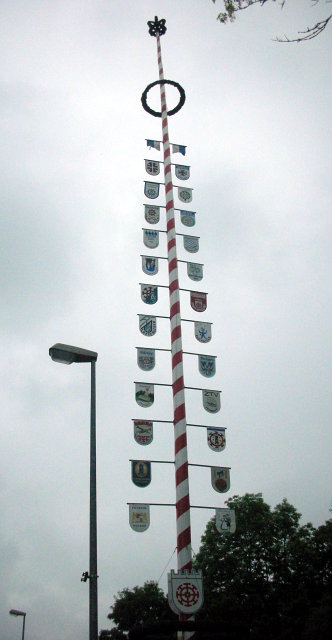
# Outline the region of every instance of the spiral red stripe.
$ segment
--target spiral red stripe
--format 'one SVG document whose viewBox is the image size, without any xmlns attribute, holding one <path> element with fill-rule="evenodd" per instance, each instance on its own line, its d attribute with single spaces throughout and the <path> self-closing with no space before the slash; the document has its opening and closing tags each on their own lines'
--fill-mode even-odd
<svg viewBox="0 0 332 640">
<path fill-rule="evenodd" d="M 181 331 L 180 326 L 176 326 L 171 333 L 171 337 L 172 341 L 178 339 L 180 336 L 181 338 Z"/>
</svg>

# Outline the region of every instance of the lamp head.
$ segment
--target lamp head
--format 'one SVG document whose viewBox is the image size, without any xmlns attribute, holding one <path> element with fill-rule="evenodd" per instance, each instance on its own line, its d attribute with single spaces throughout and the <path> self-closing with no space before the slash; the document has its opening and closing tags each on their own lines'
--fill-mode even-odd
<svg viewBox="0 0 332 640">
<path fill-rule="evenodd" d="M 26 616 L 26 612 L 20 611 L 21 610 L 11 609 L 9 612 L 9 614 L 17 617 L 18 616 Z"/>
<path fill-rule="evenodd" d="M 49 354 L 53 361 L 58 362 L 65 364 L 70 364 L 74 362 L 89 362 L 96 361 L 99 353 L 92 351 L 73 346 L 60 343 L 55 343 L 49 350 Z"/>
</svg>

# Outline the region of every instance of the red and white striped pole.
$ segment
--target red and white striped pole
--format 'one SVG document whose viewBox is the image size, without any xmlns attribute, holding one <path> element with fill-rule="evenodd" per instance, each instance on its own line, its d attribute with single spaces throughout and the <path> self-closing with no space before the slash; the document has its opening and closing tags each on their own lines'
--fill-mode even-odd
<svg viewBox="0 0 332 640">
<path fill-rule="evenodd" d="M 188 465 L 185 402 L 184 385 L 180 303 L 174 208 L 170 145 L 169 141 L 166 96 L 164 84 L 160 84 L 162 128 L 166 206 L 168 257 L 170 307 L 173 398 L 174 420 L 175 454 L 176 508 L 177 536 L 177 567 L 179 571 L 192 569 L 191 537 Z M 161 52 L 160 35 L 156 33 L 157 44 L 159 75 L 159 80 L 164 80 Z"/>
</svg>

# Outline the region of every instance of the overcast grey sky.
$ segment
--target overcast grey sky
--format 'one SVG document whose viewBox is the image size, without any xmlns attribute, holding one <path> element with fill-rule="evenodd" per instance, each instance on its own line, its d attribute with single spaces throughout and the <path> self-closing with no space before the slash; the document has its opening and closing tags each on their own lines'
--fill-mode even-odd
<svg viewBox="0 0 332 640">
<path fill-rule="evenodd" d="M 192 323 L 183 324 L 184 350 L 217 355 L 217 373 L 210 385 L 199 373 L 195 356 L 184 356 L 185 385 L 222 389 L 221 412 L 212 416 L 203 410 L 199 392 L 187 391 L 187 421 L 227 427 L 227 449 L 218 455 L 207 448 L 205 429 L 188 428 L 189 461 L 231 467 L 231 490 L 223 496 L 212 490 L 208 469 L 190 467 L 191 503 L 222 507 L 228 496 L 260 491 L 272 507 L 286 496 L 315 527 L 328 519 L 331 500 L 331 381 L 330 352 L 331 251 L 330 230 L 331 190 L 331 29 L 307 44 L 281 45 L 271 40 L 275 35 L 293 34 L 325 16 L 326 4 L 313 7 L 301 0 L 288 3 L 282 12 L 276 3 L 243 12 L 233 25 L 223 26 L 215 21 L 219 7 L 208 0 L 117 2 L 110 0 L 4 0 L 0 3 L 1 97 L 1 403 L 2 407 L 0 488 L 1 504 L 0 551 L 0 639 L 19 640 L 22 622 L 7 615 L 10 608 L 27 610 L 26 640 L 84 640 L 88 633 L 88 585 L 80 582 L 81 573 L 88 568 L 89 458 L 89 365 L 62 366 L 51 361 L 47 351 L 54 342 L 64 342 L 97 351 L 98 526 L 99 530 L 99 628 L 108 628 L 107 612 L 118 589 L 159 578 L 176 545 L 174 508 L 151 508 L 151 526 L 146 533 L 136 533 L 129 527 L 127 501 L 174 502 L 173 466 L 153 465 L 151 486 L 140 490 L 131 483 L 129 458 L 173 459 L 172 426 L 155 423 L 153 444 L 143 449 L 133 439 L 131 418 L 172 419 L 171 389 L 157 386 L 154 406 L 148 409 L 137 407 L 133 380 L 171 382 L 170 354 L 159 351 L 153 375 L 137 369 L 135 346 L 170 347 L 169 322 L 160 319 L 156 338 L 145 338 L 139 333 L 137 313 L 150 313 L 141 301 L 138 283 L 147 281 L 141 269 L 143 209 L 144 158 L 161 159 L 160 153 L 146 149 L 145 138 L 161 139 L 161 121 L 146 114 L 140 104 L 141 92 L 158 77 L 155 39 L 148 35 L 146 22 L 157 15 L 166 18 L 168 30 L 162 41 L 165 77 L 180 82 L 188 96 L 183 110 L 170 119 L 170 140 L 187 146 L 186 162 L 191 166 L 192 210 L 196 210 L 200 252 L 193 257 L 204 264 L 204 280 L 195 288 L 180 264 L 180 286 L 208 291 L 208 310 L 199 317 L 189 306 L 189 293 L 181 293 L 182 317 L 213 322 L 213 339 L 206 347 L 194 340 Z M 192 543 L 195 552 L 212 511 L 192 510 Z M 161 289 L 155 314 L 168 315 L 168 290 Z M 155 283 L 167 284 L 166 262 L 162 261 Z M 157 255 L 167 255 L 163 233 Z M 178 258 L 191 260 L 179 242 Z M 169 108 L 177 96 L 169 93 Z M 187 231 L 177 220 L 178 233 Z M 157 203 L 164 205 L 163 189 Z M 163 216 L 157 228 L 166 228 Z M 168 569 L 177 566 L 174 556 Z M 166 572 L 160 584 L 165 588 Z"/>
</svg>

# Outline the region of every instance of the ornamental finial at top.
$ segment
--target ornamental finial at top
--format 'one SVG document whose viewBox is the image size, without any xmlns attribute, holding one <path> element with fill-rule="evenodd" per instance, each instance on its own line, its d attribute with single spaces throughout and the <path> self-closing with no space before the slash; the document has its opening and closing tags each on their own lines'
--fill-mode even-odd
<svg viewBox="0 0 332 640">
<path fill-rule="evenodd" d="M 165 19 L 158 20 L 158 16 L 155 16 L 155 20 L 153 21 L 149 21 L 147 22 L 149 29 L 149 33 L 150 35 L 156 37 L 158 33 L 160 36 L 165 34 L 167 29 L 165 25 L 166 21 Z"/>
</svg>

